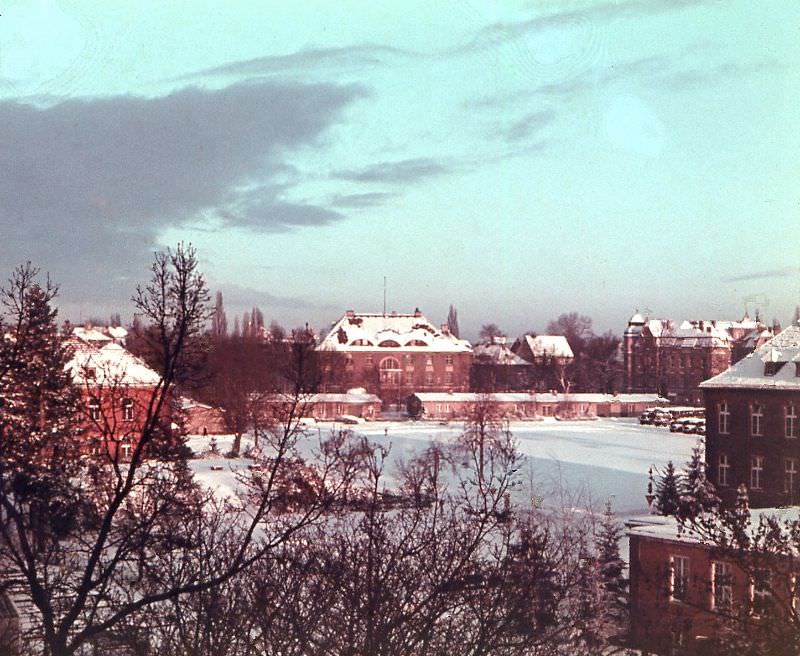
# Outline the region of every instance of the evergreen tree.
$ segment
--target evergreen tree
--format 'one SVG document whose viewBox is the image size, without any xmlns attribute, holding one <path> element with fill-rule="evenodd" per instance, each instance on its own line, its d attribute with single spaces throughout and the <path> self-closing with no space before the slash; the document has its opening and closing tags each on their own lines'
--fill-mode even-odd
<svg viewBox="0 0 800 656">
<path fill-rule="evenodd" d="M 670 460 L 667 465 L 657 484 L 656 489 L 655 507 L 658 514 L 665 515 L 676 515 L 680 509 L 681 484 L 679 475 L 677 474 L 672 461 Z"/>
<path fill-rule="evenodd" d="M 800 325 L 800 305 L 796 305 L 795 310 L 793 315 L 792 324 L 795 325 Z"/>
<path fill-rule="evenodd" d="M 458 318 L 457 311 L 454 305 L 450 304 L 447 319 L 447 325 L 449 330 L 451 334 L 458 338 L 460 337 L 459 332 Z"/>
<path fill-rule="evenodd" d="M 698 440 L 693 448 L 690 460 L 687 464 L 686 473 L 682 480 L 681 507 L 681 516 L 685 518 L 695 517 L 701 512 L 706 512 L 711 510 L 719 504 L 719 499 L 712 484 L 707 477 L 707 468 L 704 456 L 704 446 L 702 440 Z"/>
</svg>

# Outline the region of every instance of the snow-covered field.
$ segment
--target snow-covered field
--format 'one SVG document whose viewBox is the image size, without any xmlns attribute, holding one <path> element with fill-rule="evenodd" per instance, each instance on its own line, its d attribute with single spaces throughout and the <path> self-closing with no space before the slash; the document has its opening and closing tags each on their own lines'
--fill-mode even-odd
<svg viewBox="0 0 800 656">
<path fill-rule="evenodd" d="M 609 497 L 619 517 L 647 512 L 645 495 L 650 464 L 660 469 L 671 459 L 679 469 L 687 462 L 697 437 L 678 433 L 671 433 L 664 428 L 639 425 L 636 419 L 610 418 L 593 421 L 551 421 L 511 423 L 511 430 L 518 443 L 519 450 L 526 456 L 522 473 L 523 485 L 521 494 L 529 495 L 544 505 L 592 506 L 600 511 Z M 423 449 L 433 440 L 446 444 L 453 441 L 463 428 L 457 421 L 445 426 L 432 422 L 371 422 L 348 427 L 379 444 L 391 446 L 391 461 L 406 458 Z M 224 493 L 235 488 L 235 469 L 247 467 L 248 459 L 228 459 L 221 457 L 193 461 L 192 466 L 198 479 Z M 320 434 L 324 435 L 335 424 L 319 424 L 308 432 L 308 447 L 316 442 Z M 196 453 L 207 449 L 210 438 L 191 437 L 188 444 Z M 217 436 L 218 449 L 223 453 L 230 449 L 230 436 Z M 249 446 L 249 440 L 244 438 L 243 447 Z M 212 465 L 223 469 L 212 470 Z"/>
</svg>

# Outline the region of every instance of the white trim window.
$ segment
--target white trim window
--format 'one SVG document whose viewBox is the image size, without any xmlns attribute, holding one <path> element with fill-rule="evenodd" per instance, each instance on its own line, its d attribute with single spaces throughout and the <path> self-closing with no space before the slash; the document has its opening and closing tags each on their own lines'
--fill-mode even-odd
<svg viewBox="0 0 800 656">
<path fill-rule="evenodd" d="M 686 601 L 689 579 L 689 558 L 682 556 L 671 555 L 670 560 L 669 585 L 669 593 L 671 601 Z"/>
<path fill-rule="evenodd" d="M 750 430 L 751 436 L 759 437 L 763 435 L 763 429 L 764 407 L 761 403 L 752 403 L 750 411 Z"/>
<path fill-rule="evenodd" d="M 768 615 L 772 609 L 772 602 L 771 583 L 769 571 L 765 570 L 756 570 L 750 578 L 750 612 L 755 617 L 764 617 Z"/>
<path fill-rule="evenodd" d="M 785 408 L 785 438 L 797 438 L 799 434 L 798 431 L 799 424 L 798 423 L 798 406 L 791 404 Z"/>
<path fill-rule="evenodd" d="M 720 487 L 727 487 L 729 484 L 730 464 L 728 455 L 724 453 L 720 453 L 718 456 L 717 482 Z"/>
<path fill-rule="evenodd" d="M 798 473 L 798 458 L 784 458 L 784 492 L 791 495 L 794 495 L 797 489 Z"/>
<path fill-rule="evenodd" d="M 134 407 L 133 398 L 127 397 L 122 399 L 122 419 L 125 421 L 132 421 L 134 417 Z"/>
<path fill-rule="evenodd" d="M 711 565 L 711 610 L 725 613 L 731 611 L 733 597 L 732 580 L 732 569 L 729 563 L 714 561 Z"/>
<path fill-rule="evenodd" d="M 88 407 L 89 417 L 92 421 L 99 421 L 101 418 L 101 406 L 99 398 L 95 397 L 91 397 L 88 403 Z"/>
<path fill-rule="evenodd" d="M 718 433 L 725 435 L 730 434 L 730 422 L 731 412 L 727 401 L 721 401 L 718 406 Z"/>
<path fill-rule="evenodd" d="M 753 455 L 751 457 L 750 488 L 754 490 L 761 490 L 762 488 L 764 465 L 765 457 L 760 455 Z"/>
</svg>

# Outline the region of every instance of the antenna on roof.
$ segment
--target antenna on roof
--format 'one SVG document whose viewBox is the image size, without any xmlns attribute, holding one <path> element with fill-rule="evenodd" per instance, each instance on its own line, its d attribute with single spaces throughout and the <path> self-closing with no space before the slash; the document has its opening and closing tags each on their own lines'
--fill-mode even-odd
<svg viewBox="0 0 800 656">
<path fill-rule="evenodd" d="M 387 291 L 387 279 L 385 275 L 383 278 L 383 314 L 384 318 L 386 315 L 386 311 L 387 303 L 386 305 Z"/>
</svg>

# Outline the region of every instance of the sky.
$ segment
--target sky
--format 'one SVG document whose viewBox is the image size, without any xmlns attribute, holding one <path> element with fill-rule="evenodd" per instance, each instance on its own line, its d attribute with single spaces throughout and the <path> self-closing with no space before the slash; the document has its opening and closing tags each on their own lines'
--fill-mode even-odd
<svg viewBox="0 0 800 656">
<path fill-rule="evenodd" d="M 595 330 L 621 332 L 635 309 L 652 317 L 735 319 L 747 310 L 788 323 L 800 298 L 800 111 L 800 4 L 794 0 L 505 0 L 236 2 L 171 1 L 3 0 L 0 4 L 0 279 L 29 259 L 59 282 L 61 316 L 76 321 L 117 311 L 129 318 L 134 287 L 146 279 L 153 252 L 182 241 L 196 245 L 212 293 L 221 290 L 230 319 L 253 305 L 284 325 L 328 326 L 346 310 L 382 311 L 385 285 L 388 309 L 407 313 L 418 307 L 434 322 L 444 322 L 450 303 L 456 306 L 462 333 L 474 338 L 482 324 L 495 322 L 510 335 L 543 330 L 550 319 L 571 310 L 593 317 Z"/>
</svg>

